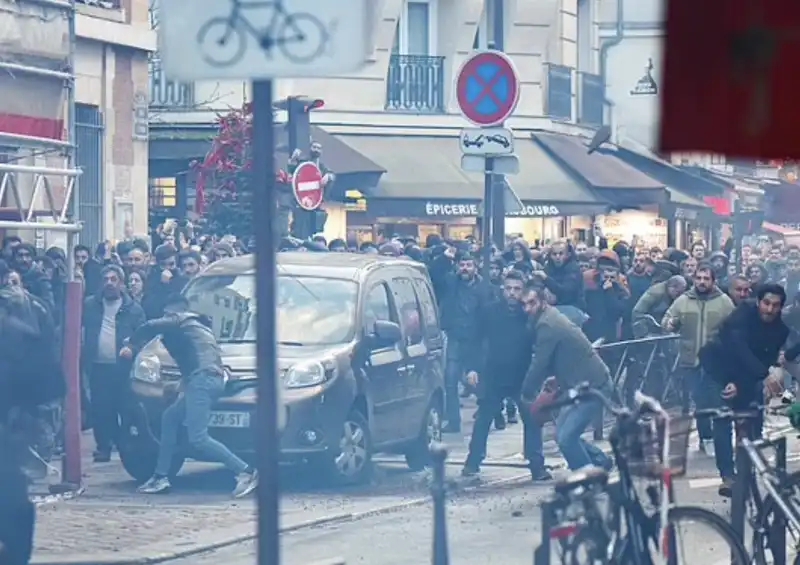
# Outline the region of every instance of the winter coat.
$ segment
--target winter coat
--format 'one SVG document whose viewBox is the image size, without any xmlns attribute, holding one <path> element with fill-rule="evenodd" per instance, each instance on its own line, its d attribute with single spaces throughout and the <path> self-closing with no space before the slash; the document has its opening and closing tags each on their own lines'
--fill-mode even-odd
<svg viewBox="0 0 800 565">
<path fill-rule="evenodd" d="M 679 364 L 684 367 L 696 367 L 699 363 L 698 355 L 701 349 L 713 336 L 722 323 L 734 310 L 733 301 L 715 286 L 710 292 L 704 295 L 698 293 L 694 287 L 677 298 L 669 308 L 663 318 L 662 324 L 666 325 L 668 320 L 674 320 L 676 329 L 680 335 L 679 348 Z"/>
</svg>

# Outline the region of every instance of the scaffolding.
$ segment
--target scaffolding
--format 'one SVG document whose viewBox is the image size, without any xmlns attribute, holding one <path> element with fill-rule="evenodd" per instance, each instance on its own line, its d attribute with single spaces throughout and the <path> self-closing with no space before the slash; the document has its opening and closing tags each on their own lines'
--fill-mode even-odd
<svg viewBox="0 0 800 565">
<path fill-rule="evenodd" d="M 0 228 L 20 231 L 37 230 L 66 233 L 70 280 L 74 271 L 72 263 L 75 236 L 81 229 L 77 207 L 80 171 L 75 168 L 75 47 L 76 43 L 75 20 L 75 0 L 0 0 L 0 33 L 14 35 L 0 47 L 0 77 L 13 80 L 35 79 L 46 85 L 56 81 L 61 87 L 53 123 L 63 123 L 63 130 L 49 136 L 17 131 L 0 121 L 0 144 L 3 148 L 5 162 L 0 165 L 0 205 L 4 213 Z M 40 92 L 4 92 L 5 96 L 18 98 L 9 102 L 13 108 L 26 104 L 25 97 L 46 96 Z M 31 166 L 24 163 L 40 156 L 56 155 L 63 166 Z M 47 108 L 47 101 L 35 100 L 30 107 L 40 111 Z M 6 112 L 27 118 L 26 112 Z M 26 176 L 32 180 L 29 184 L 23 181 Z M 55 179 L 61 179 L 61 187 L 56 184 Z"/>
</svg>

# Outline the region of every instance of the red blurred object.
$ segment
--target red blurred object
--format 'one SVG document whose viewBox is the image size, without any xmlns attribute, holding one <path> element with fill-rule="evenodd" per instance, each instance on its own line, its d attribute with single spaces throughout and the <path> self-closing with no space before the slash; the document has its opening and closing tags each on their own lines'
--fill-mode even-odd
<svg viewBox="0 0 800 565">
<path fill-rule="evenodd" d="M 660 152 L 695 151 L 763 159 L 800 158 L 800 140 L 796 126 L 800 119 L 800 110 L 794 77 L 800 74 L 800 3 L 795 0 L 774 0 L 770 2 L 747 0 L 670 0 L 667 4 L 667 31 L 661 105 Z"/>
<path fill-rule="evenodd" d="M 321 99 L 313 99 L 312 101 L 304 106 L 304 111 L 307 112 L 324 107 L 325 102 Z"/>
<path fill-rule="evenodd" d="M 533 419 L 538 425 L 543 425 L 552 419 L 552 412 L 546 407 L 554 401 L 558 393 L 556 381 L 555 377 L 549 377 L 542 386 L 542 390 L 536 398 L 530 405 L 530 412 Z"/>
</svg>

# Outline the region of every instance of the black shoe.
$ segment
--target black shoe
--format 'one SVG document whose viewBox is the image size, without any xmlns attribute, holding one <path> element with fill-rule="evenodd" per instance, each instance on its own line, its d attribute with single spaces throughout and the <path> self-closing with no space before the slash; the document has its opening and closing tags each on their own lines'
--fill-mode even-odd
<svg viewBox="0 0 800 565">
<path fill-rule="evenodd" d="M 516 413 L 509 413 L 506 419 L 508 424 L 510 425 L 517 424 L 519 420 L 518 421 L 518 417 Z"/>
<path fill-rule="evenodd" d="M 540 482 L 549 481 L 553 479 L 551 473 L 547 469 L 543 468 L 538 468 L 536 469 L 531 469 L 531 474 L 532 480 L 536 482 Z"/>
<path fill-rule="evenodd" d="M 479 466 L 467 463 L 464 466 L 461 471 L 461 477 L 473 477 L 477 476 L 480 472 Z"/>
<path fill-rule="evenodd" d="M 447 423 L 442 429 L 442 433 L 461 433 L 461 428 L 460 424 L 458 425 Z"/>
<path fill-rule="evenodd" d="M 102 450 L 94 451 L 93 458 L 94 463 L 107 463 L 111 461 L 111 451 Z"/>
<path fill-rule="evenodd" d="M 506 423 L 505 418 L 501 415 L 499 415 L 495 417 L 494 422 L 494 426 L 496 430 L 504 430 L 506 427 Z"/>
<path fill-rule="evenodd" d="M 728 498 L 732 497 L 734 482 L 736 481 L 730 477 L 722 477 L 722 483 L 718 489 L 718 494 L 723 497 Z"/>
</svg>

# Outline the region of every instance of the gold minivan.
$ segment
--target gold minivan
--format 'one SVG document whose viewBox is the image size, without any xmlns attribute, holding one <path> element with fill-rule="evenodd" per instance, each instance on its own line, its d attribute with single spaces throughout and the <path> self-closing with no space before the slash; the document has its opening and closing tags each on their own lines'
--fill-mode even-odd
<svg viewBox="0 0 800 565">
<path fill-rule="evenodd" d="M 373 453 L 380 452 L 403 453 L 410 468 L 419 469 L 427 464 L 429 442 L 441 440 L 443 407 L 444 337 L 439 325 L 436 302 L 425 265 L 408 259 L 345 253 L 279 252 L 276 311 L 284 426 L 281 432 L 281 459 L 293 463 L 311 463 L 323 469 L 322 478 L 342 483 L 365 482 L 371 474 Z M 255 354 L 255 267 L 252 255 L 218 261 L 192 280 L 184 290 L 193 311 L 208 316 L 223 353 L 223 361 L 229 373 L 225 394 L 217 402 L 208 425 L 211 434 L 244 459 L 252 461 L 259 436 L 254 417 L 256 387 Z M 146 345 L 134 359 L 130 381 L 132 397 L 123 420 L 120 456 L 127 473 L 141 482 L 151 476 L 155 465 L 162 411 L 175 399 L 181 376 L 158 338 Z M 184 439 L 172 471 L 177 474 L 185 458 L 196 457 Z"/>
</svg>

